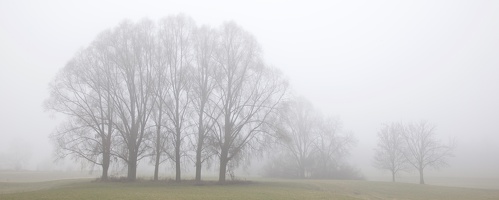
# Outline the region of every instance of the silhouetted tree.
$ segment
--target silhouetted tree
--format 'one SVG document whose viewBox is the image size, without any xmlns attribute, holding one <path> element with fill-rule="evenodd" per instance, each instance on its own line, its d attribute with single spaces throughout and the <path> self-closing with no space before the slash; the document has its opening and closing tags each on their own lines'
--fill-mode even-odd
<svg viewBox="0 0 499 200">
<path fill-rule="evenodd" d="M 424 175 L 423 173 L 425 168 L 428 167 L 438 168 L 447 165 L 447 158 L 453 155 L 452 152 L 454 148 L 454 143 L 445 144 L 440 141 L 436 138 L 435 126 L 430 124 L 425 121 L 420 121 L 422 122 L 408 124 L 405 128 L 403 134 L 404 139 L 406 142 L 406 149 L 404 152 L 408 162 L 418 170 L 420 175 L 420 184 L 424 184 Z"/>
<path fill-rule="evenodd" d="M 375 148 L 374 166 L 377 168 L 390 171 L 392 175 L 392 181 L 395 182 L 395 178 L 396 174 L 400 171 L 406 171 L 410 169 L 410 166 L 404 152 L 406 149 L 406 144 L 403 133 L 404 129 L 403 125 L 399 123 L 384 124 L 378 133 L 378 142 L 376 150 Z"/>
</svg>

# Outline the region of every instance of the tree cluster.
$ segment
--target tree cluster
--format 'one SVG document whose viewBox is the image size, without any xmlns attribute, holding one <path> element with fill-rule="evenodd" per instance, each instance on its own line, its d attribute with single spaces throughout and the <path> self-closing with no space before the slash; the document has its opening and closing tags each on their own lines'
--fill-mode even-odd
<svg viewBox="0 0 499 200">
<path fill-rule="evenodd" d="M 344 162 L 343 159 L 349 152 L 350 148 L 354 145 L 356 141 L 352 134 L 344 134 L 339 120 L 332 118 L 326 118 L 313 108 L 312 104 L 303 98 L 297 98 L 285 103 L 275 121 L 275 127 L 279 137 L 276 142 L 278 145 L 273 149 L 270 161 L 265 168 L 266 175 L 272 177 L 293 178 L 358 179 L 362 178 L 358 171 Z"/>
<path fill-rule="evenodd" d="M 196 180 L 201 180 L 201 168 L 207 160 L 219 158 L 219 181 L 224 182 L 228 167 L 233 166 L 243 156 L 262 145 L 273 133 L 269 121 L 276 115 L 287 90 L 287 84 L 278 71 L 265 65 L 259 44 L 251 34 L 232 22 L 226 23 L 217 28 L 196 25 L 191 18 L 181 15 L 167 17 L 156 22 L 147 19 L 137 22 L 124 21 L 119 26 L 103 32 L 87 47 L 79 51 L 58 74 L 50 85 L 50 95 L 45 104 L 45 108 L 69 116 L 51 136 L 56 145 L 58 157 L 71 156 L 75 159 L 81 159 L 102 166 L 102 179 L 107 179 L 110 163 L 120 160 L 127 165 L 127 179 L 136 180 L 137 164 L 141 159 L 150 158 L 155 165 L 154 180 L 158 180 L 158 169 L 161 163 L 168 161 L 174 163 L 177 181 L 181 181 L 181 168 L 192 160 L 196 168 Z"/>
<path fill-rule="evenodd" d="M 436 126 L 424 121 L 419 121 L 421 122 L 404 124 L 400 123 L 394 123 L 383 125 L 378 134 L 378 144 L 375 150 L 374 165 L 377 168 L 390 171 L 392 176 L 392 181 L 395 182 L 395 177 L 398 172 L 403 171 L 410 172 L 413 168 L 419 172 L 420 180 L 420 184 L 424 184 L 424 169 L 428 167 L 439 168 L 447 165 L 447 158 L 451 156 L 455 145 L 454 140 L 446 144 L 437 139 L 435 130 Z"/>
</svg>

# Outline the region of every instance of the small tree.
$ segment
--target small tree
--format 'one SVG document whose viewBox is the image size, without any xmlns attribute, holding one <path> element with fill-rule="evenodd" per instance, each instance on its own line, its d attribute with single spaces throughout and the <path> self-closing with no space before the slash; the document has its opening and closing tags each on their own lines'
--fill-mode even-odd
<svg viewBox="0 0 499 200">
<path fill-rule="evenodd" d="M 407 145 L 406 150 L 404 154 L 410 164 L 418 170 L 420 175 L 420 184 L 425 184 L 424 179 L 423 172 L 426 167 L 430 167 L 437 168 L 442 167 L 447 165 L 447 158 L 453 155 L 452 152 L 454 148 L 454 143 L 445 144 L 436 138 L 435 126 L 425 121 L 420 121 L 422 122 L 408 124 L 405 128 L 403 133 L 403 137 Z"/>
<path fill-rule="evenodd" d="M 377 148 L 375 148 L 374 167 L 384 170 L 389 170 L 392 175 L 392 181 L 395 182 L 395 178 L 396 174 L 400 171 L 404 171 L 409 170 L 410 166 L 406 157 L 404 154 L 405 145 L 405 141 L 403 135 L 403 126 L 399 123 L 384 124 L 378 133 L 378 141 Z"/>
<path fill-rule="evenodd" d="M 332 118 L 325 118 L 318 111 L 314 109 L 313 105 L 304 98 L 296 98 L 283 104 L 273 126 L 277 133 L 276 142 L 276 147 L 271 149 L 271 159 L 269 163 L 266 167 L 266 172 L 268 176 L 276 177 L 297 178 L 332 178 L 355 179 L 360 176 L 355 169 L 343 163 L 343 158 L 349 154 L 350 147 L 354 145 L 356 141 L 352 134 L 343 134 L 342 127 L 339 120 Z"/>
<path fill-rule="evenodd" d="M 291 162 L 286 165 L 291 168 L 293 176 L 301 178 L 305 178 L 309 176 L 310 171 L 313 166 L 313 158 L 317 149 L 315 145 L 317 143 L 319 126 L 320 116 L 314 109 L 311 103 L 304 98 L 296 98 L 298 99 L 288 102 L 287 103 L 285 109 L 282 109 L 280 113 L 277 129 L 278 134 L 282 136 L 281 140 L 278 141 L 279 145 L 284 151 L 284 155 L 291 157 Z"/>
<path fill-rule="evenodd" d="M 356 144 L 356 139 L 352 133 L 343 134 L 341 123 L 339 120 L 332 118 L 321 118 L 318 125 L 318 132 L 317 138 L 314 142 L 315 151 L 315 167 L 312 173 L 312 177 L 317 178 L 331 178 L 354 179 L 360 178 L 360 174 L 353 168 L 341 161 L 349 154 L 349 150 Z M 344 173 L 348 171 L 348 175 Z"/>
</svg>

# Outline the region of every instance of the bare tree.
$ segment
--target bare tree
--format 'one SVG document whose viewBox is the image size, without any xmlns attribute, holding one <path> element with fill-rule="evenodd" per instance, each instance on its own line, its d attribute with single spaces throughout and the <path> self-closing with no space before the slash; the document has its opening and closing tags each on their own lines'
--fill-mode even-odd
<svg viewBox="0 0 499 200">
<path fill-rule="evenodd" d="M 384 124 L 378 133 L 378 142 L 376 150 L 375 148 L 374 167 L 384 170 L 389 170 L 392 175 L 392 181 L 395 182 L 396 174 L 400 171 L 406 171 L 410 169 L 410 166 L 404 152 L 406 149 L 406 143 L 403 134 L 404 128 L 402 124 L 398 123 Z"/>
<path fill-rule="evenodd" d="M 300 97 L 286 102 L 284 108 L 280 109 L 280 113 L 275 126 L 279 137 L 276 141 L 278 145 L 272 150 L 272 154 L 277 154 L 277 158 L 273 158 L 269 167 L 281 177 L 294 178 L 356 178 L 349 175 L 355 175 L 353 171 L 347 175 L 341 174 L 341 168 L 345 168 L 345 163 L 341 161 L 348 153 L 350 148 L 356 141 L 352 134 L 342 134 L 342 128 L 339 120 L 332 118 L 325 118 L 313 107 L 311 103 L 304 98 Z"/>
<path fill-rule="evenodd" d="M 151 153 L 154 164 L 154 173 L 153 180 L 157 181 L 159 174 L 159 168 L 160 164 L 166 160 L 166 159 L 161 156 L 167 151 L 168 139 L 168 132 L 166 128 L 165 128 L 168 124 L 166 113 L 166 100 L 168 96 L 170 88 L 169 83 L 170 82 L 169 77 L 167 65 L 166 66 L 167 60 L 164 55 L 166 50 L 160 43 L 157 38 L 154 56 L 153 75 L 154 85 L 154 99 L 153 120 L 155 131 L 155 135 L 151 139 L 152 144 Z"/>
<path fill-rule="evenodd" d="M 424 175 L 423 173 L 425 168 L 428 167 L 438 168 L 447 165 L 447 158 L 453 155 L 452 152 L 454 148 L 454 141 L 449 144 L 445 144 L 440 141 L 436 138 L 435 126 L 425 121 L 420 121 L 422 122 L 408 124 L 405 128 L 403 135 L 406 142 L 407 148 L 404 155 L 412 166 L 416 168 L 419 172 L 420 176 L 420 184 L 424 184 Z"/>
<path fill-rule="evenodd" d="M 290 164 L 295 168 L 296 176 L 302 178 L 308 177 L 313 164 L 313 159 L 316 149 L 314 145 L 317 141 L 317 135 L 320 116 L 315 111 L 311 103 L 303 98 L 297 98 L 297 99 L 288 103 L 285 110 L 284 108 L 280 115 L 280 121 L 278 124 L 278 132 L 282 137 L 279 143 L 285 150 L 285 152 L 291 156 L 294 162 Z"/>
<path fill-rule="evenodd" d="M 358 178 L 359 175 L 354 172 L 348 172 L 353 174 L 342 174 L 341 169 L 345 165 L 342 159 L 349 154 L 349 150 L 357 142 L 352 133 L 342 134 L 342 127 L 340 122 L 338 119 L 330 118 L 323 119 L 322 117 L 318 119 L 318 125 L 317 138 L 314 142 L 315 153 L 314 157 L 315 161 L 315 168 L 313 171 L 312 177 L 317 178 Z"/>
<path fill-rule="evenodd" d="M 113 32 L 107 44 L 106 53 L 112 60 L 117 72 L 113 78 L 115 79 L 117 84 L 112 88 L 113 94 L 113 100 L 118 120 L 115 120 L 115 126 L 121 136 L 122 148 L 116 155 L 124 160 L 128 166 L 128 179 L 132 181 L 136 179 L 137 162 L 141 159 L 146 156 L 147 147 L 145 144 L 147 127 L 147 123 L 152 113 L 154 106 L 154 80 L 153 71 L 155 62 L 154 61 L 154 24 L 148 20 L 144 20 L 136 24 L 126 21 L 112 31 Z"/>
<path fill-rule="evenodd" d="M 102 165 L 102 179 L 106 180 L 108 176 L 108 171 L 111 159 L 112 138 L 115 130 L 113 126 L 114 118 L 114 112 L 112 94 L 110 88 L 114 82 L 110 79 L 111 71 L 108 58 L 98 55 L 99 41 L 96 41 L 93 45 L 79 52 L 59 73 L 50 86 L 51 95 L 45 102 L 45 108 L 67 115 L 69 117 L 68 121 L 52 134 L 51 138 L 56 144 L 58 157 L 61 158 L 71 155 L 74 159 L 82 159 L 98 165 Z M 102 33 L 99 39 L 103 39 L 107 33 Z"/>
<path fill-rule="evenodd" d="M 263 134 L 262 128 L 265 124 L 268 117 L 274 112 L 277 105 L 281 102 L 286 90 L 286 86 L 278 73 L 268 68 L 263 64 L 260 52 L 260 48 L 255 39 L 248 33 L 232 22 L 225 24 L 221 27 L 218 40 L 219 44 L 216 52 L 215 59 L 218 65 L 218 73 L 213 98 L 217 106 L 217 114 L 210 116 L 216 120 L 214 139 L 217 153 L 220 157 L 220 162 L 219 181 L 224 182 L 226 178 L 227 166 L 230 161 L 248 148 L 253 148 L 252 143 L 256 145 Z"/>
<path fill-rule="evenodd" d="M 174 148 L 174 154 L 169 156 L 175 164 L 176 172 L 176 181 L 181 181 L 181 160 L 183 156 L 182 147 L 184 144 L 184 139 L 188 136 L 186 130 L 188 127 L 190 99 L 190 88 L 192 51 L 191 44 L 192 33 L 195 28 L 194 20 L 183 15 L 177 15 L 168 17 L 162 20 L 160 24 L 160 29 L 159 36 L 161 45 L 165 49 L 163 54 L 166 58 L 166 65 L 168 72 L 169 88 L 165 103 L 167 111 L 167 115 L 170 121 L 171 126 L 168 127 L 171 134 L 171 141 Z"/>
<path fill-rule="evenodd" d="M 220 181 L 225 181 L 228 166 L 235 167 L 238 160 L 261 148 L 272 131 L 268 127 L 269 116 L 276 114 L 276 109 L 286 92 L 287 85 L 278 71 L 263 64 L 260 47 L 252 36 L 234 23 L 226 23 L 217 31 L 205 27 L 197 29 L 193 20 L 182 15 L 166 17 L 156 25 L 151 20 L 143 20 L 136 23 L 125 21 L 115 28 L 104 32 L 94 42 L 91 47 L 84 50 L 74 58 L 55 80 L 52 86 L 52 95 L 47 104 L 47 108 L 70 116 L 69 120 L 52 136 L 59 145 L 61 156 L 72 155 L 103 166 L 103 178 L 107 177 L 111 157 L 120 158 L 128 165 L 128 180 L 135 180 L 138 161 L 149 156 L 155 165 L 154 180 L 158 179 L 159 166 L 166 157 L 175 163 L 177 182 L 181 179 L 181 160 L 187 158 L 187 137 L 196 150 L 196 179 L 200 181 L 202 163 L 215 154 L 220 156 Z"/>
<path fill-rule="evenodd" d="M 193 94 L 193 105 L 198 118 L 197 121 L 197 135 L 194 139 L 195 143 L 196 158 L 195 163 L 196 170 L 195 181 L 201 181 L 201 174 L 202 164 L 205 160 L 210 158 L 212 154 L 205 145 L 207 136 L 212 129 L 214 124 L 213 120 L 209 116 L 213 116 L 213 106 L 210 107 L 210 98 L 215 85 L 214 77 L 216 64 L 214 60 L 214 53 L 216 46 L 216 32 L 207 26 L 196 29 L 193 39 L 193 46 L 195 62 L 194 69 Z"/>
</svg>

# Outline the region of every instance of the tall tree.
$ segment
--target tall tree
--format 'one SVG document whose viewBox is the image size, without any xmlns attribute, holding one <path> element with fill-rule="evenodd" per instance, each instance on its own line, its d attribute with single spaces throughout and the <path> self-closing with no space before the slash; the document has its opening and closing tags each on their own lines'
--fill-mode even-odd
<svg viewBox="0 0 499 200">
<path fill-rule="evenodd" d="M 263 133 L 262 128 L 265 124 L 268 117 L 274 112 L 277 105 L 281 102 L 286 90 L 286 86 L 278 73 L 268 68 L 263 64 L 261 56 L 260 48 L 255 39 L 247 32 L 234 23 L 230 22 L 223 25 L 220 30 L 218 42 L 219 44 L 216 52 L 215 59 L 219 67 L 213 97 L 217 103 L 217 111 L 221 115 L 211 116 L 216 120 L 216 134 L 214 134 L 214 139 L 217 147 L 216 151 L 220 158 L 219 182 L 224 182 L 226 178 L 227 168 L 229 161 L 238 156 L 247 148 L 252 148 L 252 142 L 258 141 Z"/>
<path fill-rule="evenodd" d="M 404 154 L 410 164 L 418 170 L 420 175 L 420 184 L 424 184 L 424 175 L 423 173 L 425 168 L 428 167 L 438 168 L 447 165 L 447 158 L 453 155 L 452 152 L 454 147 L 454 143 L 445 144 L 440 141 L 436 138 L 435 125 L 430 124 L 425 121 L 419 121 L 421 122 L 408 124 L 405 128 L 403 135 L 405 142 L 406 140 L 407 149 Z"/>
<path fill-rule="evenodd" d="M 216 46 L 216 32 L 207 26 L 204 26 L 195 30 L 193 38 L 193 49 L 195 64 L 193 65 L 194 69 L 194 79 L 192 87 L 193 93 L 193 101 L 192 101 L 194 109 L 197 115 L 197 134 L 194 139 L 195 143 L 196 158 L 195 163 L 196 170 L 195 181 L 201 181 L 201 175 L 202 163 L 211 156 L 211 152 L 207 150 L 206 139 L 208 135 L 211 131 L 214 125 L 213 121 L 210 117 L 213 113 L 213 106 L 210 107 L 210 98 L 215 85 L 214 77 L 216 64 L 214 58 L 214 53 Z"/>
<path fill-rule="evenodd" d="M 190 94 L 191 81 L 192 43 L 192 33 L 195 28 L 194 21 L 190 18 L 183 15 L 169 16 L 160 22 L 160 29 L 159 34 L 160 44 L 165 49 L 163 56 L 166 57 L 166 65 L 168 72 L 169 88 L 166 99 L 167 115 L 170 121 L 171 126 L 168 127 L 171 134 L 171 140 L 174 151 L 170 157 L 175 164 L 176 172 L 176 181 L 181 181 L 181 161 L 183 156 L 182 149 L 182 145 L 184 145 L 184 139 L 188 136 L 186 130 L 188 128 L 189 112 L 189 108 L 191 99 Z"/>
<path fill-rule="evenodd" d="M 404 152 L 406 149 L 406 144 L 403 133 L 404 129 L 403 125 L 399 123 L 384 124 L 378 133 L 378 142 L 376 150 L 375 148 L 374 167 L 384 170 L 389 170 L 392 175 L 392 181 L 395 182 L 395 178 L 397 173 L 401 171 L 406 171 L 410 169 L 410 166 Z"/>
<path fill-rule="evenodd" d="M 154 164 L 154 171 L 153 180 L 157 181 L 159 174 L 159 168 L 160 164 L 166 160 L 162 155 L 167 152 L 168 142 L 168 131 L 165 127 L 169 125 L 168 122 L 168 118 L 166 114 L 167 100 L 170 89 L 169 71 L 167 67 L 167 59 L 164 55 L 166 52 L 166 48 L 161 44 L 159 39 L 155 39 L 155 46 L 154 59 L 155 64 L 153 65 L 154 95 L 154 103 L 153 114 L 152 120 L 155 128 L 154 135 L 151 139 L 152 153 L 151 153 Z"/>
<path fill-rule="evenodd" d="M 135 24 L 127 20 L 114 29 L 112 35 L 109 39 L 108 45 L 105 52 L 112 60 L 117 72 L 115 77 L 117 81 L 116 86 L 112 88 L 115 111 L 117 115 L 117 119 L 114 124 L 121 136 L 122 148 L 118 155 L 122 159 L 128 164 L 128 179 L 132 181 L 136 179 L 137 162 L 146 155 L 145 153 L 147 149 L 145 144 L 147 123 L 154 107 L 154 78 L 153 74 L 154 64 L 154 24 L 147 19 Z"/>
<path fill-rule="evenodd" d="M 69 117 L 65 123 L 61 126 L 51 135 L 51 139 L 55 141 L 58 157 L 62 158 L 70 155 L 76 159 L 82 159 L 98 165 L 102 166 L 102 172 L 101 179 L 105 181 L 108 177 L 108 170 L 110 165 L 111 159 L 112 138 L 114 134 L 115 130 L 113 126 L 114 120 L 114 112 L 111 88 L 113 83 L 108 59 L 98 54 L 99 44 L 98 40 L 94 44 L 76 54 L 76 55 L 59 73 L 50 85 L 50 96 L 45 103 L 46 108 L 63 114 Z M 102 39 L 109 33 L 105 32 L 98 39 Z"/>
</svg>

